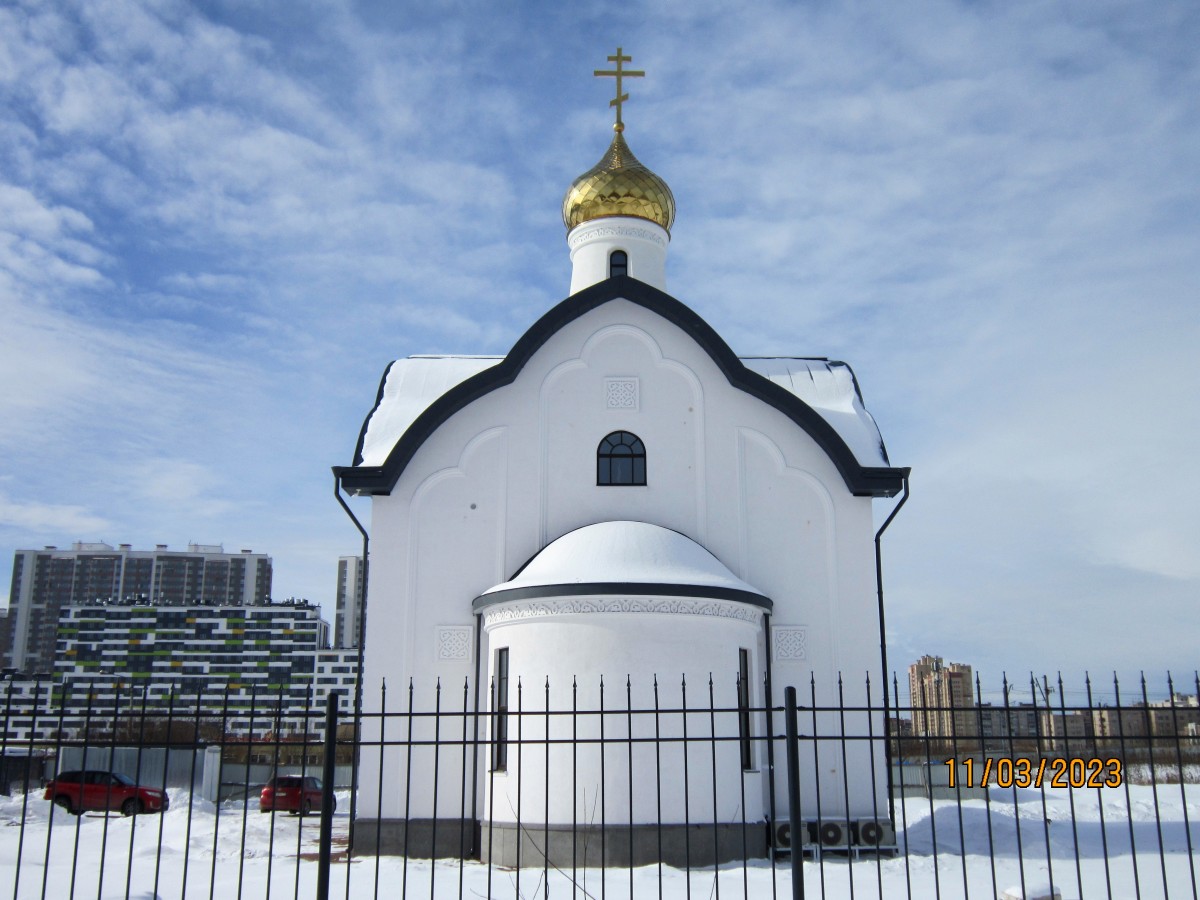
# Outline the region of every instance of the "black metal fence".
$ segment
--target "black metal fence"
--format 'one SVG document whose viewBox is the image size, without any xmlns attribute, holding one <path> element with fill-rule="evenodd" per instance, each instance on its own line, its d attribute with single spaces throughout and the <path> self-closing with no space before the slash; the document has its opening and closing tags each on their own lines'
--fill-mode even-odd
<svg viewBox="0 0 1200 900">
<path fill-rule="evenodd" d="M 738 681 L 514 685 L 504 698 L 494 683 L 477 702 L 473 685 L 385 688 L 367 697 L 359 720 L 332 702 L 295 704 L 252 695 L 250 709 L 229 712 L 227 695 L 139 696 L 110 710 L 91 711 L 84 691 L 12 690 L 0 694 L 0 874 L 17 898 L 116 897 L 514 897 L 1004 897 L 1198 897 L 1192 821 L 1200 814 L 1200 686 L 1194 675 L 1184 697 L 1169 678 L 1156 699 L 1142 680 L 1131 698 L 1115 680 L 1100 693 L 1087 681 L 1069 703 L 1063 685 L 1034 680 L 1018 689 L 1004 680 L 995 702 L 988 703 L 980 686 L 931 677 L 904 691 L 894 678 L 884 701 L 871 681 L 775 688 Z"/>
</svg>

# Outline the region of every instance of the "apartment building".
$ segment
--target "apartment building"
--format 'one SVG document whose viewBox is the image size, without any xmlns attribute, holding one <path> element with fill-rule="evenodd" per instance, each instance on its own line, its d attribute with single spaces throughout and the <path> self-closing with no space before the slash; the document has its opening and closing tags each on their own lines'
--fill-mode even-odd
<svg viewBox="0 0 1200 900">
<path fill-rule="evenodd" d="M 364 567 L 362 557 L 354 556 L 341 556 L 338 561 L 338 573 L 336 589 L 336 600 L 333 647 L 338 648 L 357 648 L 360 631 L 364 591 Z"/>
<path fill-rule="evenodd" d="M 139 714 L 143 705 L 159 712 L 174 705 L 177 715 L 189 715 L 199 708 L 208 719 L 220 718 L 223 731 L 241 733 L 298 732 L 315 728 L 329 687 L 316 685 L 317 658 L 327 652 L 329 629 L 315 605 L 292 601 L 261 606 L 185 607 L 106 604 L 67 607 L 60 612 L 55 680 L 68 710 L 85 706 L 104 717 Z"/>
<path fill-rule="evenodd" d="M 950 739 L 972 737 L 979 733 L 971 665 L 956 663 L 945 663 L 942 658 L 927 655 L 909 667 L 910 704 L 913 708 L 912 714 L 913 732 L 915 736 L 930 736 Z"/>
<path fill-rule="evenodd" d="M 1143 743 L 1149 738 L 1181 738 L 1189 740 L 1200 738 L 1200 698 L 1176 693 L 1171 698 L 1147 703 L 1140 702 L 1121 708 L 1101 707 L 1092 711 L 1091 718 L 1095 737 L 1099 739 L 1109 739 L 1113 742 Z"/>
<path fill-rule="evenodd" d="M 101 604 L 68 607 L 60 612 L 58 662 L 52 676 L 32 678 L 7 670 L 0 681 L 0 736 L 7 740 L 70 738 L 116 729 L 122 740 L 136 739 L 145 727 L 160 727 L 168 720 L 193 723 L 201 731 L 262 737 L 322 733 L 327 695 L 336 691 L 343 716 L 352 712 L 357 672 L 357 650 L 329 650 L 329 628 L 318 607 L 301 601 L 250 607 L 172 607 Z"/>
<path fill-rule="evenodd" d="M 151 550 L 134 550 L 131 545 L 75 542 L 68 550 L 49 545 L 40 550 L 17 550 L 15 554 L 7 620 L 0 632 L 1 665 L 33 674 L 54 672 L 59 612 L 66 607 L 100 603 L 151 606 L 254 606 L 268 604 L 271 594 L 272 564 L 269 556 L 247 549 L 227 554 L 221 545 L 189 544 L 186 551 L 172 550 L 164 543 Z"/>
</svg>

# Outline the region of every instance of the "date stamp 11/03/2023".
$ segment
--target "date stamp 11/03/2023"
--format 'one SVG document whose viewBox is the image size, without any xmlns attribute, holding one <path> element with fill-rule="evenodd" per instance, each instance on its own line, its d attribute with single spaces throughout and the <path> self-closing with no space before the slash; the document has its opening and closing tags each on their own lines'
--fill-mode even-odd
<svg viewBox="0 0 1200 900">
<path fill-rule="evenodd" d="M 1044 786 L 1059 788 L 1114 788 L 1122 786 L 1124 777 L 1121 760 L 1115 758 L 1103 759 L 1064 758 L 1042 759 L 1037 762 L 1024 758 L 988 757 L 978 760 L 968 757 L 960 760 L 952 758 L 944 761 L 949 770 L 949 787 L 1040 788 Z"/>
</svg>

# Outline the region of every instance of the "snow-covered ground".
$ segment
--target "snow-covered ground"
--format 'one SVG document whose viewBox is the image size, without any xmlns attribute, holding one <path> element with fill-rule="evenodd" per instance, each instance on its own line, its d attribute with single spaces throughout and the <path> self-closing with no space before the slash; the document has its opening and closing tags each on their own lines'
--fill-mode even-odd
<svg viewBox="0 0 1200 900">
<path fill-rule="evenodd" d="M 990 812 L 985 800 L 933 801 L 910 797 L 896 812 L 902 828 L 906 817 L 909 853 L 890 859 L 826 855 L 822 863 L 805 861 L 806 896 L 851 897 L 872 898 L 992 897 L 1023 882 L 1031 890 L 1052 880 L 1064 898 L 1195 897 L 1197 862 L 1189 857 L 1185 817 L 1191 822 L 1193 847 L 1200 848 L 1200 785 L 1161 785 L 1156 791 L 1143 785 L 1126 789 L 1021 791 L 992 790 Z M 214 805 L 173 790 L 168 814 L 131 819 L 93 814 L 75 817 L 51 809 L 39 791 L 0 799 L 0 891 L 21 898 L 152 898 L 314 897 L 319 819 L 260 814 L 254 801 L 244 816 L 241 801 Z M 573 873 L 549 870 L 549 895 L 541 866 L 515 871 L 472 862 L 407 860 L 395 857 L 344 859 L 350 796 L 341 793 L 335 818 L 331 898 L 460 897 L 473 898 L 593 897 L 598 898 L 659 897 L 660 868 L 589 870 Z M 790 898 L 790 866 L 762 861 L 689 872 L 663 867 L 661 897 L 716 897 L 717 878 L 720 897 Z"/>
</svg>

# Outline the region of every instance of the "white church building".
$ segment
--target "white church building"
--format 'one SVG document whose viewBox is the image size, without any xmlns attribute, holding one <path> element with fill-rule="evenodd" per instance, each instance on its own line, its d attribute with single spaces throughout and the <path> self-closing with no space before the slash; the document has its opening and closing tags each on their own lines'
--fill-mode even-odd
<svg viewBox="0 0 1200 900">
<path fill-rule="evenodd" d="M 362 749 L 354 844 L 420 856 L 457 854 L 463 846 L 500 863 L 542 865 L 541 852 L 569 860 L 572 845 L 550 835 L 602 830 L 608 836 L 605 863 L 645 862 L 676 847 L 685 830 L 788 818 L 781 740 L 773 779 L 763 746 L 731 740 L 695 746 L 630 743 L 605 759 L 597 739 L 600 716 L 526 716 L 534 711 L 708 707 L 711 677 L 717 708 L 778 706 L 788 684 L 835 705 L 842 672 L 846 705 L 862 705 L 864 678 L 882 683 L 880 598 L 872 501 L 906 491 L 908 470 L 892 466 L 849 366 L 826 359 L 739 357 L 695 311 L 666 292 L 665 263 L 676 206 L 668 184 L 638 161 L 624 139 L 619 79 L 616 134 L 602 160 L 571 183 L 562 205 L 573 272 L 568 296 L 531 325 L 504 357 L 414 356 L 391 363 L 359 436 L 353 465 L 334 469 L 341 491 L 372 497 L 363 676 L 363 741 L 380 740 L 380 683 L 386 679 L 388 713 L 413 708 L 432 710 L 435 684 L 443 686 L 443 709 L 491 714 L 442 720 L 436 780 L 431 746 Z M 861 743 L 801 760 L 805 818 L 827 818 L 888 820 L 885 754 Z M 680 719 L 607 716 L 605 738 L 624 740 L 680 728 Z M 846 730 L 883 735 L 884 721 L 847 714 Z M 783 733 L 782 719 L 759 714 L 750 726 L 758 736 Z M 718 857 L 741 855 L 741 837 L 719 836 Z M 740 717 L 723 712 L 715 725 L 737 736 Z M 414 738 L 432 740 L 433 721 L 414 721 Z M 762 856 L 769 836 L 764 825 L 748 850 Z M 692 765 L 691 781 L 654 777 Z M 406 737 L 388 720 L 383 741 Z"/>
</svg>

